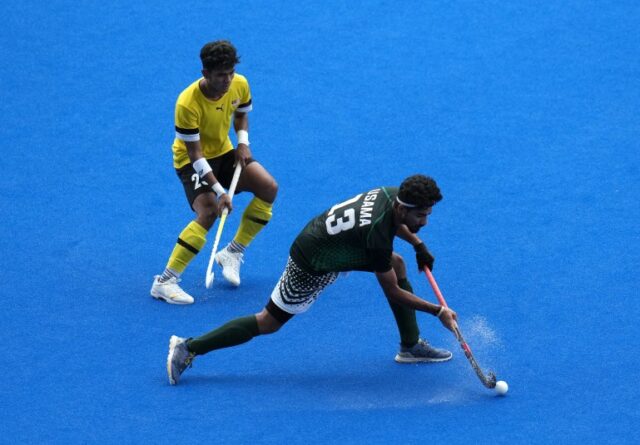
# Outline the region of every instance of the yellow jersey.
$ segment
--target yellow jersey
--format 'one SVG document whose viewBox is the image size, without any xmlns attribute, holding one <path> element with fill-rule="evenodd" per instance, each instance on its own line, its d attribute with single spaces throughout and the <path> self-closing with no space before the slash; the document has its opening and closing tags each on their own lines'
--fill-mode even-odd
<svg viewBox="0 0 640 445">
<path fill-rule="evenodd" d="M 223 155 L 234 148 L 229 138 L 229 132 L 235 112 L 247 112 L 252 110 L 252 100 L 248 81 L 243 75 L 235 74 L 228 91 L 220 99 L 215 101 L 206 97 L 198 86 L 202 78 L 194 82 L 181 92 L 177 100 L 175 110 L 175 127 L 176 135 L 172 147 L 174 168 L 180 168 L 191 162 L 187 153 L 185 141 L 200 141 L 204 156 L 208 159 Z"/>
</svg>

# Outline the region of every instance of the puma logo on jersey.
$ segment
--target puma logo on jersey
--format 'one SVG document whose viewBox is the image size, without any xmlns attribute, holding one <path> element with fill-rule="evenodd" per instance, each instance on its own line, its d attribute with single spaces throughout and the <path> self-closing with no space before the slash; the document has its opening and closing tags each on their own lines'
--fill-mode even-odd
<svg viewBox="0 0 640 445">
<path fill-rule="evenodd" d="M 216 111 L 217 110 L 223 111 L 223 106 L 219 106 L 221 107 L 216 107 Z"/>
</svg>

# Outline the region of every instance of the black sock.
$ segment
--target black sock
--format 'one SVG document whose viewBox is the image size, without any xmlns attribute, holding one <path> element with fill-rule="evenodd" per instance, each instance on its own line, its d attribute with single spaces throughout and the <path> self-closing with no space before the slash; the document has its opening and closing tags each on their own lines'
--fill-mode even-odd
<svg viewBox="0 0 640 445">
<path fill-rule="evenodd" d="M 415 310 L 394 302 L 388 300 L 396 321 L 400 335 L 401 341 L 401 345 L 405 347 L 412 347 L 417 343 L 420 334 L 416 319 Z M 412 286 L 406 278 L 398 279 L 398 286 L 405 291 L 413 293 Z"/>
<path fill-rule="evenodd" d="M 198 355 L 202 355 L 214 350 L 238 345 L 247 342 L 259 334 L 258 323 L 255 315 L 251 315 L 233 320 L 210 332 L 199 337 L 191 339 L 187 341 L 187 348 Z"/>
</svg>

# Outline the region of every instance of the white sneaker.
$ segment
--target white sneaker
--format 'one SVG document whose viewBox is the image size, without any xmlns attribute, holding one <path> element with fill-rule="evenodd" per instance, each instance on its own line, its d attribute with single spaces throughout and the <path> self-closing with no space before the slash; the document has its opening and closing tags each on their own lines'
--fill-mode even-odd
<svg viewBox="0 0 640 445">
<path fill-rule="evenodd" d="M 223 268 L 222 273 L 225 279 L 231 284 L 235 286 L 240 286 L 240 277 L 239 275 L 241 263 L 243 263 L 243 254 L 238 252 L 229 252 L 228 247 L 215 254 L 215 261 Z"/>
<path fill-rule="evenodd" d="M 159 281 L 160 276 L 156 275 L 150 292 L 152 297 L 165 301 L 171 304 L 190 304 L 194 303 L 194 298 L 182 290 L 178 283 L 182 280 L 173 277 L 163 283 Z"/>
</svg>

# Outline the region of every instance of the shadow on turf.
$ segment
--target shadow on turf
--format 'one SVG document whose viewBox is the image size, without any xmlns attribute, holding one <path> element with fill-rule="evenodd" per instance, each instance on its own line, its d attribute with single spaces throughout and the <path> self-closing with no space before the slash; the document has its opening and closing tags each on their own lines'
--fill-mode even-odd
<svg viewBox="0 0 640 445">
<path fill-rule="evenodd" d="M 455 375 L 450 378 L 443 378 L 442 375 L 426 376 L 424 372 L 400 375 L 396 373 L 384 374 L 377 373 L 372 374 L 364 371 L 360 373 L 345 374 L 311 373 L 284 373 L 185 375 L 179 385 L 199 391 L 205 388 L 214 396 L 219 390 L 222 394 L 220 402 L 244 400 L 248 408 L 257 411 L 262 411 L 260 400 L 268 400 L 269 408 L 328 410 L 361 410 L 394 408 L 399 409 L 442 404 L 465 405 L 486 401 L 490 398 L 495 398 L 493 392 L 484 389 L 480 384 L 475 385 L 465 382 L 462 386 Z M 419 365 L 409 367 L 415 369 L 431 365 Z"/>
</svg>

